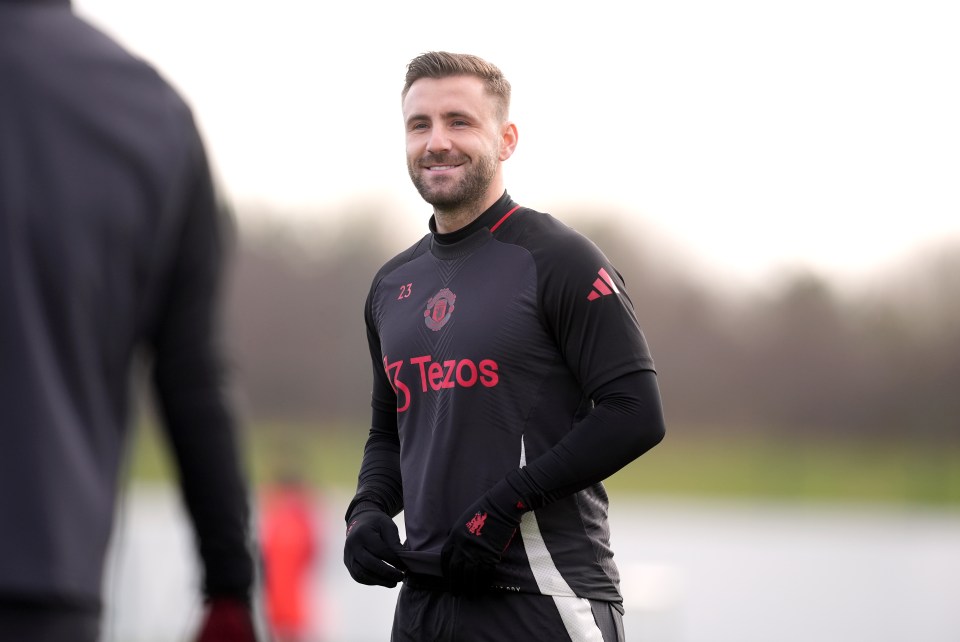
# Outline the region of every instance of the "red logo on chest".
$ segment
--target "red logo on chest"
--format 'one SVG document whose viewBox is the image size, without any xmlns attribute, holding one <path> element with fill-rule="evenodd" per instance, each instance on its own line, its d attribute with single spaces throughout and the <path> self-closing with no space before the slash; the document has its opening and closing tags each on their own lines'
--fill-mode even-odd
<svg viewBox="0 0 960 642">
<path fill-rule="evenodd" d="M 425 323 L 431 330 L 436 331 L 440 330 L 449 320 L 455 309 L 454 305 L 456 300 L 456 295 L 447 288 L 443 288 L 437 294 L 430 298 L 424 311 Z"/>
</svg>

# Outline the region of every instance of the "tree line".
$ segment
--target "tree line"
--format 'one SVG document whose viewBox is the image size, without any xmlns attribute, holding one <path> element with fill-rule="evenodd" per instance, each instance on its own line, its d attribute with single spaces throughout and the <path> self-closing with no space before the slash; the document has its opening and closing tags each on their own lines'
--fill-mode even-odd
<svg viewBox="0 0 960 642">
<path fill-rule="evenodd" d="M 960 244 L 929 249 L 904 264 L 879 268 L 871 284 L 842 288 L 820 273 L 800 270 L 762 288 L 732 287 L 690 270 L 655 249 L 655 240 L 627 233 L 614 217 L 597 216 L 591 221 L 566 221 L 594 239 L 622 273 L 656 362 L 669 429 L 690 434 L 720 431 L 760 436 L 960 441 Z M 230 269 L 225 325 L 234 378 L 243 411 L 252 426 L 273 422 L 320 426 L 364 426 L 369 420 L 371 364 L 366 343 L 362 309 L 372 277 L 384 261 L 416 240 L 417 231 L 402 239 L 388 237 L 377 207 L 354 211 L 339 228 L 309 232 L 280 227 L 240 232 Z"/>
</svg>

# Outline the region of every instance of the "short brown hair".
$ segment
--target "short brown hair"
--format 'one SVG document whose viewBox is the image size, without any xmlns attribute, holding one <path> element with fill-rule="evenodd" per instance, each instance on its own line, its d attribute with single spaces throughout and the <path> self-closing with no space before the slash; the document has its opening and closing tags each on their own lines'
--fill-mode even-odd
<svg viewBox="0 0 960 642">
<path fill-rule="evenodd" d="M 465 54 L 435 51 L 421 54 L 408 63 L 401 99 L 405 98 L 412 84 L 417 80 L 424 78 L 439 79 L 456 76 L 473 76 L 482 80 L 488 93 L 496 99 L 498 107 L 498 115 L 502 121 L 508 117 L 512 87 L 498 67 L 477 56 Z"/>
</svg>

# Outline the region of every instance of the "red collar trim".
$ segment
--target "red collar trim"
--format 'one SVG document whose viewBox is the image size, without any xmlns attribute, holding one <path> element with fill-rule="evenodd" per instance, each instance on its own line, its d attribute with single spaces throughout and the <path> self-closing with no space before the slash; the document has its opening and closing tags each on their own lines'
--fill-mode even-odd
<svg viewBox="0 0 960 642">
<path fill-rule="evenodd" d="M 517 205 L 506 213 L 503 217 L 498 220 L 490 229 L 491 234 L 494 231 L 521 206 Z"/>
</svg>

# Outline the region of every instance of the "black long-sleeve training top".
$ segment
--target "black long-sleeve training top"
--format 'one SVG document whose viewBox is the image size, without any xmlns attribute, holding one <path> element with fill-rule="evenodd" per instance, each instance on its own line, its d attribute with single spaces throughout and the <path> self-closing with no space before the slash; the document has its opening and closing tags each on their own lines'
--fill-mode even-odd
<svg viewBox="0 0 960 642">
<path fill-rule="evenodd" d="M 252 563 L 247 543 L 248 511 L 245 483 L 238 460 L 234 418 L 226 402 L 220 354 L 216 342 L 218 291 L 226 248 L 223 209 L 217 203 L 204 149 L 189 108 L 155 70 L 74 14 L 67 0 L 24 2 L 0 0 L 0 599 L 60 601 L 97 608 L 101 594 L 104 559 L 112 526 L 130 413 L 130 375 L 139 353 L 150 362 L 160 411 L 176 460 L 188 510 L 195 523 L 207 594 L 247 595 L 252 582 Z"/>
<path fill-rule="evenodd" d="M 362 462 L 357 493 L 346 514 L 375 506 L 393 516 L 403 510 L 408 549 L 422 553 L 439 552 L 455 520 L 478 498 L 511 471 L 521 467 L 538 496 L 529 499 L 536 510 L 526 514 L 496 573 L 495 585 L 510 590 L 620 602 L 619 578 L 610 546 L 606 493 L 601 481 L 660 441 L 664 428 L 654 364 L 621 277 L 596 245 L 553 217 L 515 204 L 507 194 L 468 226 L 451 234 L 431 233 L 384 265 L 373 280 L 365 312 L 374 375 L 372 425 Z"/>
</svg>

